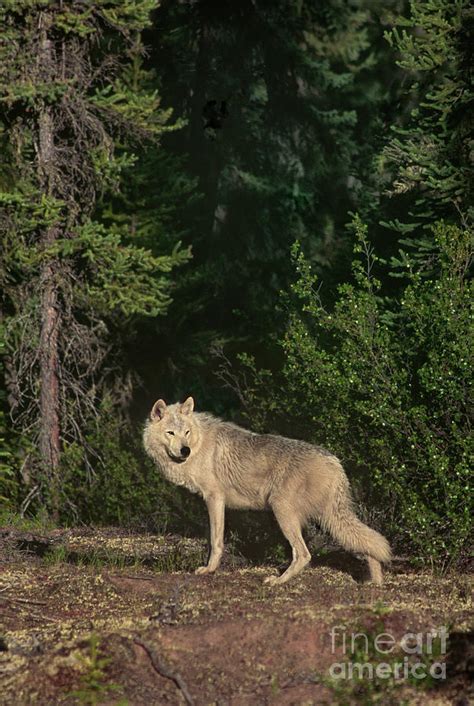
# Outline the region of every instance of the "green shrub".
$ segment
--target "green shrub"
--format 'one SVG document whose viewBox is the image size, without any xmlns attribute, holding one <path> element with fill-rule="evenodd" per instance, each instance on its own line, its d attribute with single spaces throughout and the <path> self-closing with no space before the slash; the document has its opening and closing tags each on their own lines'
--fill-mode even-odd
<svg viewBox="0 0 474 706">
<path fill-rule="evenodd" d="M 13 459 L 12 454 L 6 444 L 5 437 L 5 430 L 6 426 L 4 414 L 0 410 L 0 505 L 4 505 L 8 506 L 12 504 L 12 496 L 16 494 L 17 487 L 16 476 L 13 464 Z"/>
<path fill-rule="evenodd" d="M 356 238 L 353 283 L 340 285 L 335 306 L 329 311 L 324 307 L 310 266 L 296 244 L 293 251 L 298 277 L 286 302 L 290 310 L 290 321 L 282 344 L 286 358 L 281 381 L 269 383 L 268 371 L 255 373 L 248 393 L 260 425 L 263 415 L 281 430 L 327 446 L 340 456 L 358 488 L 364 488 L 364 502 L 372 503 L 383 512 L 383 527 L 403 554 L 408 547 L 417 559 L 444 568 L 463 559 L 471 527 L 472 501 L 469 484 L 471 443 L 469 409 L 472 362 L 472 283 L 467 276 L 472 254 L 472 231 L 440 223 L 433 227 L 436 253 L 426 262 L 413 266 L 405 254 L 406 278 L 398 300 L 384 298 L 374 271 L 386 265 L 377 258 L 369 243 L 365 226 L 358 219 L 354 222 Z M 252 360 L 246 359 L 247 368 L 253 369 Z"/>
</svg>

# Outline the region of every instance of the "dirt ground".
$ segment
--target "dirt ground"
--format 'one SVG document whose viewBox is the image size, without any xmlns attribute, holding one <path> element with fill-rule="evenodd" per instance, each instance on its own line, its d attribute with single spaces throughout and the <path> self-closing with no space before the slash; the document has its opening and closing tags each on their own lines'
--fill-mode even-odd
<svg viewBox="0 0 474 706">
<path fill-rule="evenodd" d="M 7 527 L 0 529 L 0 671 L 0 703 L 10 706 L 71 704 L 162 705 L 184 704 L 234 706 L 337 704 L 455 704 L 465 706 L 470 703 L 469 681 L 474 669 L 471 596 L 472 582 L 469 573 L 438 577 L 426 572 L 410 570 L 395 560 L 381 588 L 362 583 L 363 565 L 342 552 L 326 554 L 288 585 L 276 588 L 264 586 L 261 581 L 277 567 L 244 565 L 230 556 L 220 572 L 212 576 L 195 576 L 192 572 L 205 558 L 205 546 L 200 540 L 132 534 L 116 529 L 55 530 L 38 534 Z M 447 679 L 335 679 L 330 666 L 350 661 L 391 662 L 396 654 L 431 665 L 432 661 L 447 662 Z M 446 625 L 450 637 L 439 657 L 424 648 L 423 654 L 400 652 L 378 655 L 360 638 L 363 654 L 345 651 L 342 636 L 390 634 L 397 644 L 406 633 L 425 634 Z"/>
</svg>

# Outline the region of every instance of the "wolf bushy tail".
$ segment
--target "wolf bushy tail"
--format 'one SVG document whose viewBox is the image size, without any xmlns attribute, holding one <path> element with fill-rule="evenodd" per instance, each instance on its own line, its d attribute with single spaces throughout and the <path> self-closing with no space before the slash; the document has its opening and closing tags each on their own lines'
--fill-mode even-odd
<svg viewBox="0 0 474 706">
<path fill-rule="evenodd" d="M 380 562 L 388 562 L 391 558 L 391 549 L 386 539 L 378 532 L 370 528 L 358 519 L 353 509 L 353 504 L 349 492 L 347 479 L 345 477 L 336 492 L 333 502 L 322 519 L 322 526 L 346 549 L 353 552 L 360 553 L 373 558 Z"/>
</svg>

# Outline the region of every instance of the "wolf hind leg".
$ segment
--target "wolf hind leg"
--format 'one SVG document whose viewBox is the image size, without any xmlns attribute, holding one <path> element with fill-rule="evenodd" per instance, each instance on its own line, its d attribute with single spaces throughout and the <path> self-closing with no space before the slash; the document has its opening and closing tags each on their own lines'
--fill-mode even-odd
<svg viewBox="0 0 474 706">
<path fill-rule="evenodd" d="M 367 561 L 369 569 L 371 582 L 377 585 L 382 585 L 383 581 L 382 567 L 380 562 L 376 559 L 370 556 L 366 556 Z"/>
<path fill-rule="evenodd" d="M 276 506 L 274 505 L 272 509 L 280 527 L 284 535 L 290 544 L 292 549 L 292 561 L 290 565 L 282 575 L 278 577 L 272 576 L 264 578 L 264 583 L 272 585 L 277 585 L 285 583 L 302 571 L 311 559 L 311 555 L 304 541 L 301 531 L 301 524 L 298 517 L 286 506 Z"/>
</svg>

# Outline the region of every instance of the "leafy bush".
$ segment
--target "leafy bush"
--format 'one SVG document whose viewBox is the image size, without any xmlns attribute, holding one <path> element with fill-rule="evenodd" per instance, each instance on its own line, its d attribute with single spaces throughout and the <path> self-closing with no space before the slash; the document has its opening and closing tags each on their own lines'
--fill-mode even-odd
<svg viewBox="0 0 474 706">
<path fill-rule="evenodd" d="M 356 238 L 353 283 L 340 285 L 333 310 L 326 310 L 320 297 L 316 278 L 297 244 L 293 251 L 298 277 L 286 302 L 290 310 L 290 322 L 282 344 L 286 357 L 281 384 L 269 383 L 268 371 L 256 373 L 248 388 L 251 407 L 261 423 L 263 414 L 283 431 L 325 444 L 338 455 L 354 476 L 356 487 L 364 488 L 365 501 L 371 502 L 384 512 L 384 528 L 398 548 L 410 548 L 417 559 L 445 568 L 461 560 L 466 554 L 472 514 L 469 457 L 472 447 L 469 412 L 470 386 L 469 374 L 472 369 L 472 283 L 467 276 L 472 254 L 472 231 L 441 223 L 434 225 L 435 252 L 426 262 L 412 266 L 408 255 L 403 255 L 407 276 L 398 300 L 384 298 L 374 272 L 387 265 L 376 256 L 368 240 L 366 227 L 357 218 L 354 223 Z"/>
</svg>

